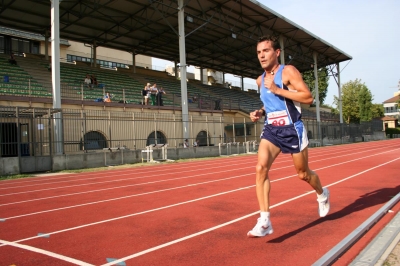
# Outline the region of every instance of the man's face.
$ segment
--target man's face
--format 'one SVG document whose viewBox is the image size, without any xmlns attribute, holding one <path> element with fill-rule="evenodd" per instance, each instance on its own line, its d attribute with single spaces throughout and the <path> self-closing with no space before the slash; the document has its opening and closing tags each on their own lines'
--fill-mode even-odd
<svg viewBox="0 0 400 266">
<path fill-rule="evenodd" d="M 270 41 L 263 41 L 263 42 L 257 44 L 257 53 L 260 64 L 263 69 L 265 69 L 273 67 L 278 61 L 277 59 L 280 53 L 280 49 L 275 50 L 273 49 L 272 44 Z"/>
</svg>

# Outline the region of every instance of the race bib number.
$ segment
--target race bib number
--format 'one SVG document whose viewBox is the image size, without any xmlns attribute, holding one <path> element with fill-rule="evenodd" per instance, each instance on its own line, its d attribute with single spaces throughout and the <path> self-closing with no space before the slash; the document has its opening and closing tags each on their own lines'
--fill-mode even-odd
<svg viewBox="0 0 400 266">
<path fill-rule="evenodd" d="M 288 125 L 290 124 L 287 112 L 286 110 L 281 110 L 283 111 L 277 111 L 269 113 L 268 112 L 267 118 L 268 124 L 270 124 L 276 126 L 283 126 Z"/>
</svg>

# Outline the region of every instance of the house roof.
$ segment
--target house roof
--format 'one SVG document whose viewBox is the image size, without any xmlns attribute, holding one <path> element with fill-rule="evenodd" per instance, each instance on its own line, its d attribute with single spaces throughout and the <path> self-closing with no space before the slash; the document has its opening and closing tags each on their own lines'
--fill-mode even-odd
<svg viewBox="0 0 400 266">
<path fill-rule="evenodd" d="M 281 36 L 284 42 L 285 63 L 296 66 L 301 72 L 312 69 L 314 51 L 318 54 L 317 60 L 319 68 L 352 59 L 349 55 L 281 15 L 254 0 L 205 0 L 197 1 L 183 0 L 185 16 L 186 64 L 206 68 L 251 78 L 257 78 L 260 73 L 260 66 L 256 54 L 256 41 L 260 36 L 270 34 Z M 97 0 L 65 1 L 60 1 L 60 38 L 121 50 L 172 61 L 179 61 L 178 14 L 178 0 Z M 41 34 L 51 28 L 51 0 L 4 0 L 0 12 L 0 24 L 5 27 Z M 308 16 L 312 16 L 312 10 Z"/>
<path fill-rule="evenodd" d="M 397 118 L 389 117 L 390 116 L 386 116 L 381 118 L 380 119 L 380 120 L 385 121 L 394 121 L 399 120 Z"/>
<path fill-rule="evenodd" d="M 398 102 L 400 98 L 400 94 L 398 95 L 393 97 L 389 99 L 384 101 L 383 103 L 394 103 Z"/>
</svg>

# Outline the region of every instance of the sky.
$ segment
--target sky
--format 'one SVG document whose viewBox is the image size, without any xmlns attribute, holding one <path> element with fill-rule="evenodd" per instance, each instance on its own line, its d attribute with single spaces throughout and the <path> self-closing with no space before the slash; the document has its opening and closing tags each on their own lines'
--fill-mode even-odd
<svg viewBox="0 0 400 266">
<path fill-rule="evenodd" d="M 341 74 L 341 84 L 358 79 L 367 86 L 373 96 L 373 103 L 380 103 L 392 97 L 394 93 L 400 89 L 400 72 L 399 68 L 400 62 L 400 1 L 396 0 L 303 0 L 257 0 L 262 4 L 288 19 L 352 57 L 352 60 L 340 63 Z M 333 106 L 334 95 L 338 96 L 338 87 L 334 79 L 330 78 L 328 89 L 328 95 L 324 103 Z M 164 65 L 161 60 L 153 60 L 153 65 Z M 233 76 L 226 75 L 226 80 L 236 80 Z M 245 79 L 245 83 L 251 84 L 253 80 Z"/>
</svg>

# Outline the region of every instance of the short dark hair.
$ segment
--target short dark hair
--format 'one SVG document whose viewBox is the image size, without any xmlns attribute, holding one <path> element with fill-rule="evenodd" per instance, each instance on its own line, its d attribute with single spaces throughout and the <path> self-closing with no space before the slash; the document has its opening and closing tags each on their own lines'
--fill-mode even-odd
<svg viewBox="0 0 400 266">
<path fill-rule="evenodd" d="M 262 42 L 267 41 L 271 42 L 272 46 L 274 50 L 281 49 L 279 41 L 277 37 L 270 35 L 264 35 L 266 36 L 262 36 L 258 39 L 257 44 L 261 43 Z"/>
</svg>

